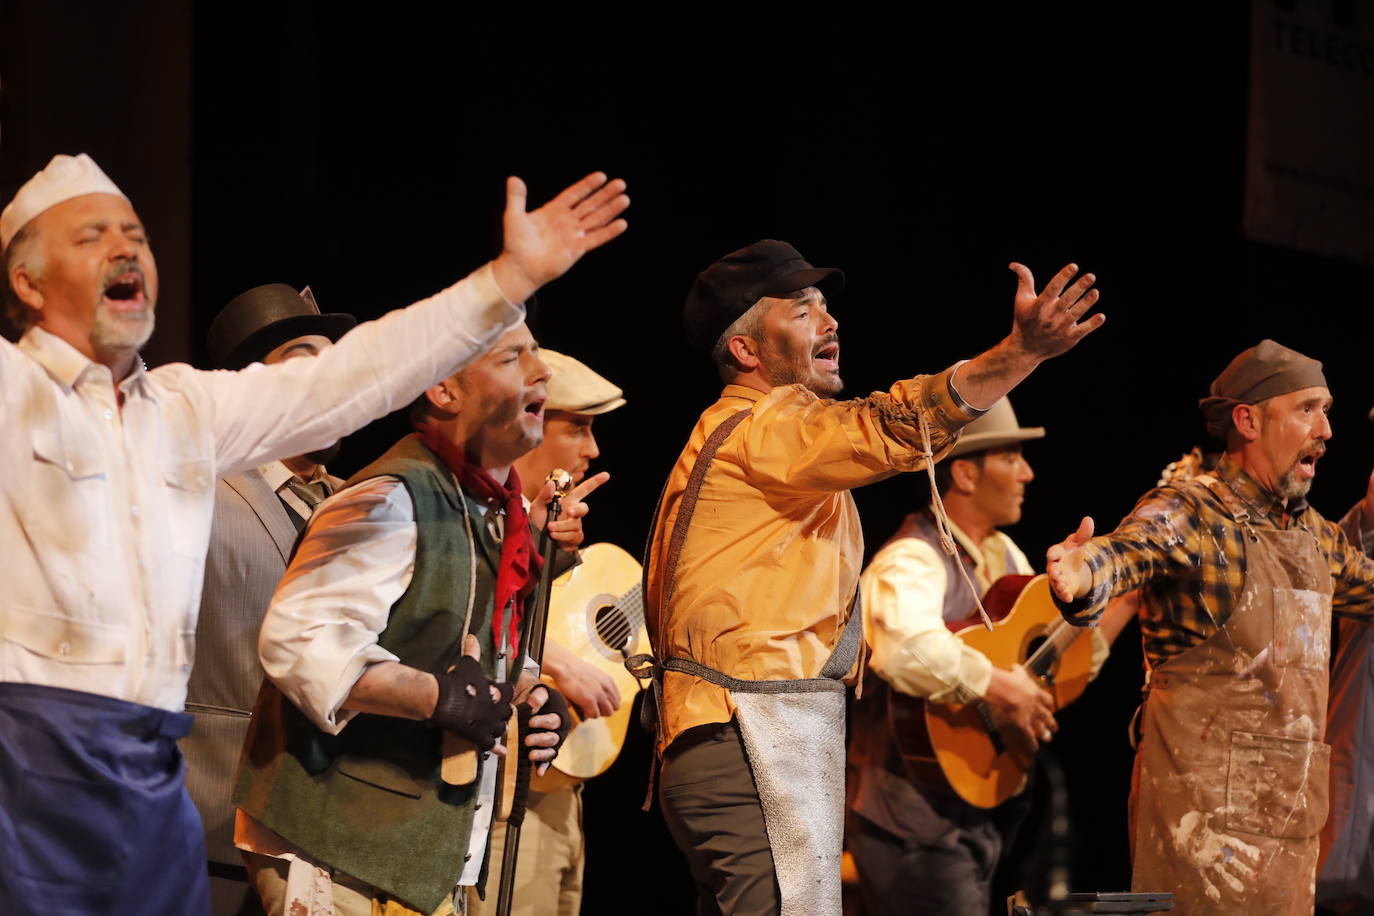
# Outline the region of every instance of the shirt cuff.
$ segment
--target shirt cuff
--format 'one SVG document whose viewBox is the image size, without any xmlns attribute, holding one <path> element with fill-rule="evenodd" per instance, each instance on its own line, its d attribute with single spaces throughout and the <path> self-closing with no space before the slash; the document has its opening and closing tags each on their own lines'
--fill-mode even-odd
<svg viewBox="0 0 1374 916">
<path fill-rule="evenodd" d="M 1088 593 L 1081 597 L 1068 602 L 1061 600 L 1053 588 L 1050 589 L 1051 598 L 1065 620 L 1076 626 L 1087 627 L 1096 626 L 1111 596 L 1110 579 L 1104 572 L 1108 557 L 1107 552 L 1094 550 L 1092 543 L 1084 546 L 1085 560 L 1092 577 L 1092 585 Z"/>
<path fill-rule="evenodd" d="M 976 408 L 969 404 L 960 394 L 954 384 L 954 376 L 959 368 L 970 360 L 965 359 L 958 362 L 948 370 L 948 388 L 951 398 L 958 409 L 968 415 L 971 419 L 975 419 L 987 413 L 992 408 Z"/>
<path fill-rule="evenodd" d="M 964 426 L 986 412 L 968 406 L 953 388 L 952 379 L 956 365 L 938 374 L 919 377 L 919 406 L 925 412 L 933 427 L 946 433 L 951 441 Z"/>
</svg>

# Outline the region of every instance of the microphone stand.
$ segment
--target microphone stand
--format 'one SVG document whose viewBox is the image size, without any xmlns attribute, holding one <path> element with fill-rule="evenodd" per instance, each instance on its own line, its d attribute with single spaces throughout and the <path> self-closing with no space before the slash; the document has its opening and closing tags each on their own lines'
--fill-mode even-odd
<svg viewBox="0 0 1374 916">
<path fill-rule="evenodd" d="M 519 644 L 536 665 L 542 665 L 550 599 L 550 588 L 553 578 L 553 559 L 557 545 L 548 532 L 548 525 L 558 520 L 562 510 L 561 501 L 573 484 L 571 475 L 559 468 L 549 473 L 548 480 L 554 483 L 554 492 L 548 506 L 548 517 L 541 538 L 541 555 L 543 560 L 534 609 L 522 622 Z M 507 823 L 495 916 L 509 916 L 513 901 L 515 875 L 520 836 L 528 795 L 531 767 L 527 749 L 517 739 L 517 747 L 507 752 L 517 754 L 516 797 L 520 803 L 513 805 Z M 508 679 L 514 688 L 522 670 L 519 659 L 514 659 Z"/>
</svg>

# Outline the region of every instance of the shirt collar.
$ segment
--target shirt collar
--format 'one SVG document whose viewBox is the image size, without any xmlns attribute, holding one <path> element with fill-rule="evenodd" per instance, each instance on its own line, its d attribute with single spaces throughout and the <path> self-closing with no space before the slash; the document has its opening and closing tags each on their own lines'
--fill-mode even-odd
<svg viewBox="0 0 1374 916">
<path fill-rule="evenodd" d="M 97 365 L 65 340 L 35 325 L 24 334 L 18 346 L 43 367 L 53 380 L 69 390 L 73 388 L 83 373 Z"/>
<path fill-rule="evenodd" d="M 730 398 L 741 398 L 746 399 L 752 402 L 757 402 L 766 397 L 766 393 L 752 387 L 732 384 L 724 387 L 721 393 L 721 399 Z"/>
<path fill-rule="evenodd" d="M 18 346 L 45 369 L 52 379 L 69 391 L 73 389 L 84 373 L 91 371 L 103 372 L 106 378 L 111 377 L 107 368 L 91 360 L 62 338 L 36 325 L 23 334 Z M 136 355 L 132 371 L 119 385 L 126 394 L 136 389 L 145 395 L 151 392 L 146 383 L 147 370 L 142 358 Z"/>
<path fill-rule="evenodd" d="M 258 468 L 264 479 L 274 491 L 278 490 L 296 475 L 283 462 L 278 460 L 262 466 Z M 313 483 L 328 480 L 328 473 L 324 466 L 317 465 L 314 474 L 304 483 Z"/>
<path fill-rule="evenodd" d="M 1228 485 L 1245 502 L 1255 509 L 1270 517 L 1280 517 L 1286 514 L 1295 517 L 1307 509 L 1307 503 L 1305 497 L 1293 500 L 1285 507 L 1283 500 L 1260 485 L 1242 469 L 1239 463 L 1228 454 L 1222 457 L 1216 469 L 1216 476 Z"/>
<path fill-rule="evenodd" d="M 969 535 L 956 524 L 953 519 L 947 517 L 948 526 L 951 533 L 969 555 L 976 568 L 982 567 L 984 563 L 983 545 L 975 544 Z"/>
<path fill-rule="evenodd" d="M 270 488 L 274 491 L 280 490 L 294 475 L 281 461 L 275 461 L 259 467 L 259 471 Z"/>
</svg>

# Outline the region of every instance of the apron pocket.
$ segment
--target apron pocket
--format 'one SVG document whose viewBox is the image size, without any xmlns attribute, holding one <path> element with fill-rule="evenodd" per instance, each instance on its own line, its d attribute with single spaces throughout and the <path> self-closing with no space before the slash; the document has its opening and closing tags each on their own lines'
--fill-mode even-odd
<svg viewBox="0 0 1374 916">
<path fill-rule="evenodd" d="M 1305 839 L 1316 835 L 1326 820 L 1328 809 L 1328 775 L 1330 748 L 1326 743 L 1270 735 L 1232 731 L 1226 791 L 1226 828 L 1284 839 Z"/>
<path fill-rule="evenodd" d="M 346 755 L 338 759 L 337 770 L 341 774 L 374 787 L 415 799 L 421 798 L 426 788 L 433 783 L 432 779 L 425 778 L 396 763 L 386 760 Z"/>
</svg>

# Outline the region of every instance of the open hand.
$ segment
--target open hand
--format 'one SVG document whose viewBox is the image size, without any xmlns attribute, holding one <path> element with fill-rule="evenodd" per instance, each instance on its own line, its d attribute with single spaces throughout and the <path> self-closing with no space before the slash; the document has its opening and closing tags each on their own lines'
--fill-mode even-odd
<svg viewBox="0 0 1374 916">
<path fill-rule="evenodd" d="M 1084 517 L 1078 529 L 1061 543 L 1051 546 L 1047 552 L 1047 574 L 1052 588 L 1061 601 L 1070 602 L 1087 594 L 1092 588 L 1092 574 L 1085 561 L 1082 548 L 1091 539 L 1094 529 L 1092 517 Z"/>
<path fill-rule="evenodd" d="M 493 265 L 498 285 L 509 302 L 523 302 L 540 287 L 564 274 L 587 252 L 604 244 L 625 231 L 628 223 L 618 216 L 630 205 L 625 182 L 620 179 L 609 181 L 604 173 L 596 172 L 575 183 L 539 209 L 526 213 L 527 190 L 523 180 L 513 176 L 507 179 L 507 200 L 503 218 L 503 251 Z"/>
<path fill-rule="evenodd" d="M 1027 266 L 1014 262 L 1008 266 L 1017 274 L 1018 282 L 1014 303 L 1014 320 L 1011 343 L 1033 359 L 1042 360 L 1064 353 L 1105 322 L 1105 314 L 1099 313 L 1079 321 L 1098 300 L 1099 292 L 1091 288 L 1096 278 L 1092 273 L 1084 274 L 1069 286 L 1069 282 L 1078 272 L 1077 264 L 1069 264 L 1057 273 L 1040 293 L 1036 293 L 1033 275 Z"/>
</svg>

